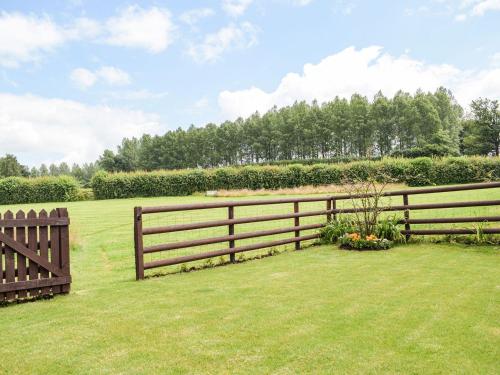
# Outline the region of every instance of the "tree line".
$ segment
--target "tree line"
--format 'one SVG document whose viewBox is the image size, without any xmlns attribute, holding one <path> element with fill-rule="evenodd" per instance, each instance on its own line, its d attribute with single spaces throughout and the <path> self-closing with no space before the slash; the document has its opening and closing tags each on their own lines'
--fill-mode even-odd
<svg viewBox="0 0 500 375">
<path fill-rule="evenodd" d="M 349 99 L 337 97 L 331 101 L 320 104 L 316 101 L 309 103 L 302 101 L 283 108 L 275 107 L 263 114 L 257 112 L 245 119 L 240 118 L 217 125 L 211 122 L 203 127 L 190 126 L 187 130 L 179 129 L 154 136 L 146 134 L 139 138 L 124 138 L 115 151 L 106 150 L 95 163 L 69 166 L 65 163 L 29 168 L 19 164 L 13 155 L 8 155 L 0 159 L 0 176 L 18 176 L 73 175 L 86 185 L 96 170 L 123 171 L 218 167 L 223 166 L 284 161 L 362 158 L 370 158 L 388 156 L 408 156 L 500 155 L 500 110 L 498 100 L 481 98 L 471 102 L 469 114 L 458 104 L 450 90 L 439 88 L 434 93 L 417 91 L 414 95 L 399 90 L 391 99 L 378 92 L 372 100 L 356 93 Z"/>
</svg>

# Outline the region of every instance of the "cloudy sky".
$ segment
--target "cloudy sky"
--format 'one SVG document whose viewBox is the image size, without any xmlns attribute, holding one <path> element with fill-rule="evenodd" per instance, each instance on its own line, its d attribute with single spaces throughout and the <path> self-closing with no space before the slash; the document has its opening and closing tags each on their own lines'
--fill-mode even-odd
<svg viewBox="0 0 500 375">
<path fill-rule="evenodd" d="M 113 0 L 1 0 L 0 5 L 0 155 L 13 152 L 24 164 L 37 165 L 43 162 L 83 162 L 95 160 L 105 148 L 113 148 L 125 137 L 138 136 L 145 132 L 160 134 L 166 130 L 247 116 L 256 110 L 265 111 L 274 105 L 283 106 L 303 99 L 325 101 L 338 95 L 348 97 L 355 91 L 372 97 L 380 88 L 387 95 L 393 95 L 399 88 L 412 92 L 420 88 L 430 91 L 442 85 L 452 89 L 458 101 L 465 106 L 474 98 L 481 96 L 500 99 L 500 0 L 426 0 L 422 1 L 298 0 L 117 1 Z"/>
</svg>

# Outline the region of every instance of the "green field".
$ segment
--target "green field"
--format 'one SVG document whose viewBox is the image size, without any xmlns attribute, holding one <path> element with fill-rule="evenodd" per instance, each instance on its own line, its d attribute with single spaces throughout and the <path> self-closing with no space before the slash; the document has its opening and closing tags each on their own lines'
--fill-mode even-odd
<svg viewBox="0 0 500 375">
<path fill-rule="evenodd" d="M 278 256 L 227 266 L 148 279 L 140 282 L 134 280 L 132 228 L 132 208 L 137 205 L 174 204 L 228 199 L 197 197 L 169 197 L 0 207 L 0 212 L 10 209 L 69 207 L 73 247 L 71 257 L 73 281 L 71 294 L 44 301 L 9 306 L 0 309 L 0 374 L 69 374 L 218 373 L 278 374 L 301 373 L 426 373 L 496 374 L 500 372 L 500 255 L 498 246 L 472 246 L 419 242 L 382 252 L 344 252 L 333 246 L 314 246 L 298 252 L 288 251 Z M 500 199 L 500 189 L 411 197 L 411 203 L 465 200 Z M 227 212 L 214 210 L 183 215 L 154 215 L 145 219 L 148 226 L 223 218 Z M 499 215 L 500 207 L 414 212 L 415 217 L 446 216 Z M 291 211 L 290 206 L 236 209 L 236 217 Z M 194 234 L 172 235 L 169 239 L 179 240 L 226 233 L 227 227 Z M 265 229 L 285 223 L 268 222 L 243 226 L 240 231 Z M 323 205 L 309 204 L 300 209 L 316 209 Z M 165 237 L 146 239 L 151 244 Z M 156 254 L 150 259 L 158 259 L 167 254 Z M 204 249 L 222 248 L 220 243 Z M 196 249 L 176 252 L 179 256 Z M 300 223 L 307 223 L 319 219 L 309 218 Z"/>
</svg>

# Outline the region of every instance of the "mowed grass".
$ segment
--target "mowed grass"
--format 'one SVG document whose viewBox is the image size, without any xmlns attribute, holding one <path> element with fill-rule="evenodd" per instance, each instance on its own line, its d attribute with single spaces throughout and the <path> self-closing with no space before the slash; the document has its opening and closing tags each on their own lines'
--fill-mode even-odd
<svg viewBox="0 0 500 375">
<path fill-rule="evenodd" d="M 161 373 L 278 373 L 426 373 L 496 374 L 500 372 L 500 262 L 498 246 L 471 246 L 420 242 L 381 252 L 344 252 L 333 246 L 314 246 L 301 251 L 288 251 L 281 255 L 234 265 L 135 281 L 132 233 L 132 208 L 137 205 L 175 204 L 229 199 L 197 197 L 161 198 L 83 202 L 0 207 L 0 212 L 10 209 L 69 207 L 73 242 L 78 244 L 71 253 L 73 282 L 71 294 L 44 301 L 9 306 L 0 310 L 0 373 L 15 374 L 121 373 L 126 374 Z M 462 200 L 500 199 L 500 189 L 411 197 L 411 203 Z M 499 215 L 499 207 L 415 212 L 415 217 Z M 290 204 L 278 207 L 240 209 L 237 216 L 290 212 Z M 165 223 L 180 223 L 218 218 L 209 213 L 169 217 Z M 245 230 L 260 230 L 283 224 L 270 222 L 250 225 Z M 163 217 L 154 215 L 150 220 L 150 225 L 165 224 Z M 193 238 L 194 234 L 185 233 L 174 240 Z"/>
</svg>

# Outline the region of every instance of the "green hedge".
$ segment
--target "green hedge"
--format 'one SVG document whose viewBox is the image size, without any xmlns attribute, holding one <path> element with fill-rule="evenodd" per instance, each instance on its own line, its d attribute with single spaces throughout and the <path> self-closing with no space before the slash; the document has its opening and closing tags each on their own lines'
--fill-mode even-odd
<svg viewBox="0 0 500 375">
<path fill-rule="evenodd" d="M 298 164 L 283 166 L 257 166 L 231 167 L 208 170 L 191 170 L 121 173 L 111 174 L 99 171 L 90 182 L 96 199 L 160 196 L 180 196 L 208 190 L 227 189 L 273 189 L 311 185 L 339 184 L 347 180 L 365 179 L 372 175 L 379 178 L 390 177 L 392 181 L 406 183 L 411 186 L 439 185 L 467 183 L 500 179 L 500 158 L 462 157 L 433 159 L 424 157 L 415 159 L 387 158 L 375 161 L 360 161 L 338 164 L 321 164 L 306 166 Z"/>
<path fill-rule="evenodd" d="M 24 203 L 53 202 L 51 201 L 59 202 L 76 200 L 78 196 L 79 188 L 78 182 L 74 178 L 67 176 L 51 177 L 28 178 L 12 177 L 0 179 L 0 205 Z"/>
</svg>

